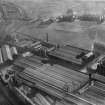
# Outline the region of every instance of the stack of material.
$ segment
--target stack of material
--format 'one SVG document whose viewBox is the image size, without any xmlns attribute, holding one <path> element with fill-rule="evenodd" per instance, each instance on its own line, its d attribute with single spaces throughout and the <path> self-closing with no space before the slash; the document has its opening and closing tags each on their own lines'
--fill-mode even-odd
<svg viewBox="0 0 105 105">
<path fill-rule="evenodd" d="M 44 64 L 41 62 L 42 58 L 37 56 L 32 56 L 30 57 L 24 57 L 26 58 L 22 57 L 18 58 L 14 63 L 14 65 L 25 68 L 28 67 L 33 67 L 31 68 L 36 67 L 34 68 L 40 67 Z"/>
<path fill-rule="evenodd" d="M 88 53 L 88 51 L 78 48 L 70 46 L 67 45 L 67 46 L 62 47 L 56 50 L 49 53 L 49 55 L 55 57 L 66 61 L 71 62 L 78 65 L 83 65 L 84 62 L 83 61 L 81 58 L 86 54 Z"/>
<path fill-rule="evenodd" d="M 55 49 L 55 46 L 49 43 L 41 41 L 35 41 L 37 42 L 33 43 L 31 47 L 33 50 L 34 51 L 36 52 L 37 50 L 40 54 L 41 55 L 46 55 L 46 53 L 51 51 Z"/>
<path fill-rule="evenodd" d="M 80 93 L 82 91 L 82 93 L 79 94 L 78 96 L 81 98 L 83 98 L 85 100 L 91 103 L 92 105 L 105 105 L 105 84 L 96 81 L 96 82 L 93 82 L 92 85 L 87 88 L 86 89 L 85 91 L 84 89 L 82 90 L 82 89 L 79 90 Z M 83 90 L 84 90 L 84 91 Z"/>
<path fill-rule="evenodd" d="M 11 47 L 8 45 L 3 45 L 0 49 L 0 64 L 2 64 L 7 61 L 9 61 L 7 60 L 11 61 L 15 58 L 13 57 L 18 55 L 18 53 L 16 47 Z"/>
<path fill-rule="evenodd" d="M 51 104 L 44 96 L 39 93 L 37 93 L 35 97 L 34 96 L 33 101 L 39 105 L 51 105 Z"/>
<path fill-rule="evenodd" d="M 39 50 L 43 47 L 41 46 L 43 45 L 39 44 L 35 46 L 34 47 L 35 50 Z"/>
<path fill-rule="evenodd" d="M 105 76 L 95 73 L 96 74 L 92 74 L 92 78 L 95 80 L 99 81 L 103 83 L 105 83 Z"/>
<path fill-rule="evenodd" d="M 21 97 L 21 100 L 27 104 L 27 103 L 31 105 L 75 105 L 75 104 L 71 102 L 69 103 L 63 100 L 63 101 L 53 97 L 45 93 L 40 92 L 42 91 L 37 90 L 37 92 L 35 92 L 36 90 L 37 89 L 33 90 L 31 88 L 24 85 L 23 87 L 23 85 L 19 87 L 20 88 L 14 87 L 13 89 L 15 93 L 16 93 L 19 98 Z"/>
<path fill-rule="evenodd" d="M 52 99 L 51 97 L 47 95 L 43 95 L 39 93 L 38 92 L 35 96 L 35 98 L 34 96 L 32 100 L 39 105 L 75 105 L 75 104 L 71 102 L 69 103 L 65 101 L 59 100 L 55 99 L 57 100 Z"/>
<path fill-rule="evenodd" d="M 59 100 L 61 99 L 56 98 L 45 93 L 40 91 L 41 90 L 37 90 L 35 87 L 34 89 L 29 87 L 25 85 L 21 85 L 21 86 L 17 88 L 18 87 L 14 87 L 13 90 L 14 90 L 17 95 L 18 93 L 19 98 L 21 95 L 21 100 L 23 101 L 27 100 L 26 101 L 25 103 L 29 103 L 31 105 L 76 105 L 72 102 L 69 102 L 69 103 L 64 100 Z"/>
<path fill-rule="evenodd" d="M 14 93 L 15 93 L 18 98 L 19 96 L 19 99 L 25 103 L 27 104 L 25 105 L 29 104 L 27 105 L 36 105 L 33 101 L 22 92 L 21 89 L 17 88 L 18 87 L 14 87 L 13 86 L 12 91 L 14 91 Z"/>
<path fill-rule="evenodd" d="M 31 47 L 35 46 L 41 43 L 40 41 L 35 41 L 35 42 L 31 44 Z"/>
<path fill-rule="evenodd" d="M 39 83 L 41 88 L 43 84 L 43 87 L 49 87 L 45 89 L 49 89 L 52 90 L 56 91 L 56 90 L 61 92 L 63 95 L 63 92 L 67 92 L 70 93 L 76 90 L 82 86 L 87 82 L 88 82 L 88 76 L 83 74 L 79 72 L 74 71 L 70 69 L 68 69 L 59 65 L 50 66 L 49 64 L 45 64 L 41 63 L 41 61 L 34 58 L 29 57 L 27 58 L 23 58 L 14 62 L 15 65 L 26 68 L 25 70 L 18 74 L 16 78 L 25 80 L 31 82 L 29 83 L 34 83 L 38 82 L 38 86 L 39 85 Z"/>
<path fill-rule="evenodd" d="M 71 103 L 69 104 L 68 105 L 72 104 L 70 105 L 90 105 L 92 104 L 88 104 L 87 101 L 81 100 L 83 99 L 78 98 L 71 93 L 71 92 L 77 88 L 80 88 L 79 85 L 84 84 L 80 79 L 78 81 L 74 80 L 74 77 L 72 81 L 72 77 L 69 78 L 68 76 L 74 74 L 68 74 L 67 78 L 62 77 L 64 76 L 59 76 L 59 74 L 50 72 L 46 71 L 46 69 L 47 67 L 43 67 L 45 66 L 39 68 L 34 69 L 30 68 L 27 68 L 23 71 L 17 75 L 16 75 L 15 79 L 19 82 L 23 83 L 29 86 L 38 88 L 38 89 L 42 90 L 42 91 L 52 95 L 56 97 L 61 99 L 64 98 L 64 100 L 67 100 Z M 60 105 L 57 103 L 61 103 L 61 105 L 66 105 L 68 104 L 65 104 L 61 102 L 56 102 L 56 105 Z M 83 81 L 87 78 L 84 78 L 83 79 L 82 75 L 77 74 L 80 76 L 76 78 L 82 77 Z M 66 92 L 68 94 L 67 96 L 69 97 L 66 97 Z M 40 104 L 38 105 L 42 105 L 44 104 Z M 65 75 L 67 74 L 62 73 Z M 85 75 L 83 76 L 85 77 Z M 68 77 L 68 81 L 67 79 Z M 88 79 L 87 80 L 88 82 Z M 66 84 L 67 83 L 69 84 Z M 36 98 L 35 99 L 36 101 Z M 72 103 L 73 101 L 73 104 Z"/>
<path fill-rule="evenodd" d="M 63 69 L 57 68 L 47 67 L 43 66 L 45 67 L 31 69 L 33 68 L 27 68 L 22 72 L 19 74 L 19 77 L 27 80 L 31 82 L 32 81 L 34 82 L 39 81 L 37 82 L 42 83 L 43 81 L 43 85 L 50 87 L 51 87 L 55 90 L 57 90 L 63 93 L 63 92 L 67 92 L 70 93 L 78 89 L 82 86 L 88 81 L 88 77 L 86 77 L 84 76 L 83 78 L 82 74 L 74 72 L 73 73 L 70 69 L 70 72 L 67 72 L 67 69 L 64 75 L 64 73 L 61 74 L 61 71 L 65 70 Z M 31 79 L 30 77 L 31 75 Z"/>
<path fill-rule="evenodd" d="M 94 82 L 92 81 L 91 83 L 88 81 L 89 79 L 88 75 L 83 74 L 79 72 L 74 71 L 70 69 L 68 69 L 59 65 L 54 65 L 52 66 L 48 64 L 41 64 L 40 58 L 39 61 L 33 57 L 32 58 L 28 57 L 27 60 L 28 62 L 25 62 L 25 60 L 21 60 L 24 58 L 18 60 L 18 64 L 20 62 L 21 66 L 22 65 L 26 63 L 27 66 L 25 66 L 26 69 L 22 71 L 18 74 L 17 74 L 15 78 L 16 80 L 28 85 L 29 86 L 35 87 L 45 92 L 61 99 L 63 98 L 65 100 L 70 102 L 68 103 L 61 101 L 55 103 L 55 105 L 105 105 L 105 85 L 102 83 L 98 82 Z M 46 99 L 49 100 L 46 98 L 47 97 L 43 95 L 40 97 L 40 95 L 36 98 L 37 95 L 34 95 L 36 96 L 32 98 L 32 101 L 36 103 L 39 103 L 39 105 L 44 105 L 46 103 L 49 105 L 46 101 Z M 40 102 L 38 98 L 41 98 L 42 98 Z M 33 65 L 32 63 L 28 63 L 31 62 L 33 62 Z M 40 91 L 38 94 L 41 94 Z M 51 99 L 50 101 L 52 101 Z"/>
</svg>

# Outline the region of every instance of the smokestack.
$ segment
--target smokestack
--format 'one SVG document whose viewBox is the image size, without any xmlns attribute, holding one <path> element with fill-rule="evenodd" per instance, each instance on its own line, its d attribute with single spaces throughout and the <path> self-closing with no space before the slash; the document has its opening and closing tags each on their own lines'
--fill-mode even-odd
<svg viewBox="0 0 105 105">
<path fill-rule="evenodd" d="M 97 44 L 98 35 L 96 30 L 96 34 L 95 37 L 93 41 L 93 43 L 91 47 L 91 51 L 93 52 L 94 50 L 94 46 L 96 42 Z"/>
</svg>

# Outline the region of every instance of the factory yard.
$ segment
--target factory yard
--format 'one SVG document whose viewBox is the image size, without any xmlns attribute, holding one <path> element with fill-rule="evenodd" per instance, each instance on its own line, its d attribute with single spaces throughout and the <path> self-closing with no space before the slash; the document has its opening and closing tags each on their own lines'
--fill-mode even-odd
<svg viewBox="0 0 105 105">
<path fill-rule="evenodd" d="M 0 1 L 0 11 L 2 15 L 0 19 L 0 89 L 0 105 L 105 105 L 105 44 L 105 17 L 101 14 L 102 15 L 85 14 L 84 10 L 82 6 L 80 10 L 74 10 L 76 9 L 66 11 L 63 1 L 61 3 L 63 11 L 62 12 L 66 14 L 57 14 L 61 8 L 58 4 L 61 2 L 56 1 L 54 2 L 49 1 L 48 4 L 44 1 L 42 7 L 35 8 L 31 7 L 33 16 L 29 13 L 29 7 L 25 9 L 25 6 L 28 2 L 29 6 L 34 2 L 22 1 L 24 2 L 19 1 L 19 2 L 13 0 L 13 2 L 4 2 Z M 39 17 L 33 15 L 36 12 Z M 74 11 L 78 12 L 79 14 L 74 14 Z M 52 13 L 56 13 L 52 15 L 56 17 L 51 17 Z M 59 7 L 56 12 L 56 6 Z M 45 10 L 49 8 L 49 12 Z M 46 6 L 49 4 L 49 7 Z M 40 0 L 40 4 L 42 1 Z M 37 9 L 34 11 L 32 10 Z M 81 14 L 83 12 L 84 14 Z"/>
</svg>

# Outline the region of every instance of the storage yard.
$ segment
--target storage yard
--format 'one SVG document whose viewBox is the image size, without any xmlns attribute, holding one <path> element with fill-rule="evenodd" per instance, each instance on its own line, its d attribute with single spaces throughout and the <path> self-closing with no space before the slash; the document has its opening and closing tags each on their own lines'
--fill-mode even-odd
<svg viewBox="0 0 105 105">
<path fill-rule="evenodd" d="M 94 29 L 95 27 L 91 28 L 89 25 L 85 27 L 81 25 L 81 30 L 79 22 L 85 22 L 85 21 L 90 23 L 94 22 L 97 27 L 98 25 L 97 32 L 98 32 L 100 26 L 104 26 L 105 17 L 101 14 L 102 15 L 86 14 L 74 14 L 74 10 L 70 10 L 66 11 L 67 13 L 54 17 L 47 17 L 46 20 L 44 16 L 40 19 L 35 19 L 29 16 L 25 10 L 21 7 L 13 3 L 9 2 L 0 2 L 0 9 L 2 16 L 0 23 L 1 28 L 0 33 L 3 34 L 0 40 L 0 89 L 1 87 L 0 94 L 0 105 L 105 105 L 105 49 L 105 45 L 100 40 L 98 33 L 91 33 L 96 36 L 97 36 L 98 40 L 97 40 L 92 37 L 92 43 L 88 42 L 88 38 L 82 35 L 84 39 L 78 40 L 80 39 L 71 37 L 69 41 L 65 41 L 61 39 L 57 40 L 50 40 L 49 30 L 56 25 L 54 32 L 58 35 L 58 34 L 62 33 L 65 35 L 67 34 L 71 36 L 75 35 L 78 33 L 84 34 L 79 31 L 87 32 L 91 29 L 88 28 Z M 38 31 L 39 28 L 44 30 L 45 39 L 36 36 L 36 37 L 31 34 L 29 30 L 33 28 L 35 32 Z M 29 28 L 24 32 L 17 30 L 20 28 L 26 29 L 27 26 Z M 74 39 L 78 43 L 78 46 L 72 43 Z M 47 27 L 49 28 L 45 29 L 49 32 L 47 34 L 43 28 Z M 67 24 L 77 27 L 67 27 Z M 87 44 L 92 44 L 89 49 Z M 68 39 L 67 35 L 62 37 L 64 37 Z M 69 32 L 67 30 L 70 28 Z M 86 47 L 81 47 L 81 45 Z M 31 32 L 35 34 L 37 33 Z M 79 44 L 77 40 L 80 42 Z M 89 24 L 84 24 L 87 25 Z M 105 27 L 100 27 L 103 28 Z M 40 32 L 41 34 L 41 29 Z"/>
<path fill-rule="evenodd" d="M 17 43 L 13 45 L 15 46 L 10 46 L 13 44 L 9 43 L 7 45 L 3 45 L 1 49 L 1 55 L 5 54 L 6 55 L 1 58 L 5 61 L 9 60 L 12 63 L 7 63 L 9 67 L 10 68 L 6 67 L 4 70 L 2 67 L 1 74 L 1 79 L 3 83 L 8 84 L 9 88 L 19 99 L 26 104 L 35 105 L 33 104 L 44 105 L 52 105 L 52 101 L 55 105 L 63 104 L 61 105 L 67 105 L 65 104 L 72 105 L 103 105 L 105 104 L 104 97 L 104 84 L 102 79 L 98 78 L 97 73 L 101 78 L 105 78 L 99 74 L 96 68 L 93 73 L 92 70 L 91 66 L 100 61 L 101 63 L 101 61 L 104 57 L 105 56 L 101 57 L 102 53 L 98 52 L 98 48 L 97 43 L 94 48 L 95 48 L 93 52 L 79 48 L 68 45 L 60 46 L 53 45 L 38 39 L 33 40 L 31 40 L 35 38 L 29 39 L 31 43 L 26 44 L 25 46 L 20 46 L 24 44 L 23 43 L 19 44 L 17 44 L 21 42 L 15 42 Z M 87 69 L 86 73 L 82 72 L 83 69 Z M 13 56 L 15 53 L 16 57 L 14 59 Z M 102 72 L 102 68 L 98 71 Z M 25 48 L 27 49 L 23 50 L 21 50 Z M 23 98 L 20 98 L 20 94 L 21 96 Z M 45 97 L 48 96 L 48 99 Z M 9 51 L 9 53 L 5 52 Z M 98 65 L 102 66 L 100 64 L 100 63 Z M 50 102 L 49 100 L 50 97 Z"/>
</svg>

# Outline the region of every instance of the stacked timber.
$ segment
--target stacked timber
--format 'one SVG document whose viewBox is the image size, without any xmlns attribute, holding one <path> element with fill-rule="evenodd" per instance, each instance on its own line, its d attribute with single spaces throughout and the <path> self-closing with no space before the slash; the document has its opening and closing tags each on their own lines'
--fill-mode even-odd
<svg viewBox="0 0 105 105">
<path fill-rule="evenodd" d="M 60 48 L 50 52 L 49 55 L 63 60 L 66 61 L 76 64 L 81 66 L 81 65 L 85 64 L 85 62 L 89 57 L 93 56 L 93 53 L 89 53 L 89 51 L 85 50 L 75 47 L 69 45 L 65 45 L 67 46 L 64 46 Z"/>
<path fill-rule="evenodd" d="M 83 89 L 84 90 L 80 89 L 79 92 L 82 92 L 76 96 L 78 96 L 83 99 L 89 102 L 93 105 L 105 105 L 105 84 L 95 81 L 91 84 L 93 85 L 88 86 L 85 90 Z"/>
<path fill-rule="evenodd" d="M 21 65 L 24 65 L 25 63 L 27 64 L 23 67 L 27 68 L 23 70 L 20 73 L 15 75 L 15 80 L 16 78 L 17 82 L 21 82 L 21 84 L 25 84 L 28 86 L 36 88 L 61 100 L 62 99 L 65 101 L 59 101 L 55 102 L 55 105 L 105 105 L 105 100 L 104 102 L 105 96 L 105 87 L 103 83 L 97 82 L 93 82 L 92 80 L 91 84 L 88 75 L 83 74 L 79 72 L 69 69 L 57 64 L 55 64 L 52 66 L 48 64 L 45 64 L 41 63 L 41 61 L 39 57 L 39 61 L 33 57 L 28 57 L 24 59 L 22 58 L 16 61 L 20 62 Z M 40 95 L 37 97 L 36 97 L 37 95 L 34 95 L 31 99 L 32 102 L 37 103 L 39 104 L 37 105 L 45 105 L 41 103 L 46 103 L 49 105 L 49 102 L 52 103 L 53 103 L 53 100 L 48 97 L 47 97 L 42 94 L 40 98 L 42 98 L 44 102 L 40 102 L 40 99 L 38 99 L 39 97 Z M 38 94 L 40 94 L 42 93 L 39 92 Z M 46 101 L 47 99 L 48 103 Z M 28 92 L 23 92 L 26 93 Z M 68 102 L 65 102 L 66 101 Z"/>
<path fill-rule="evenodd" d="M 70 93 L 76 90 L 82 86 L 87 82 L 88 82 L 88 76 L 87 76 L 83 74 L 66 68 L 58 65 L 51 66 L 48 64 L 43 64 L 39 62 L 39 63 L 37 62 L 33 59 L 31 62 L 25 59 L 21 59 L 20 61 L 15 62 L 15 65 L 21 66 L 27 69 L 25 69 L 25 70 L 20 73 L 19 73 L 17 77 L 27 81 L 35 83 L 37 81 L 39 82 L 37 83 L 41 83 L 45 86 L 51 87 L 52 88 L 63 93 L 63 92 L 67 92 Z"/>
<path fill-rule="evenodd" d="M 17 97 L 20 97 L 18 98 L 26 104 L 31 105 L 38 105 L 36 104 L 28 97 L 18 88 L 16 87 L 12 87 L 12 91 L 16 94 Z"/>
<path fill-rule="evenodd" d="M 24 85 L 23 85 L 19 87 L 14 87 L 13 86 L 12 91 L 14 91 L 15 94 L 20 98 L 21 98 L 21 99 L 25 104 L 34 105 L 76 105 L 71 102 L 69 103 L 63 100 L 63 101 L 53 97 L 54 96 L 51 96 L 45 93 L 43 93 L 39 90 L 34 89 L 34 90 L 29 87 L 28 87 Z M 35 92 L 36 91 L 38 92 Z"/>
<path fill-rule="evenodd" d="M 51 105 L 50 102 L 48 102 L 46 98 L 42 95 L 38 93 L 37 95 L 36 93 L 36 98 L 38 99 L 41 104 L 38 105 Z"/>
<path fill-rule="evenodd" d="M 34 105 L 77 105 L 72 102 L 68 102 L 64 100 L 59 99 L 52 96 L 43 92 L 42 92 L 39 90 L 35 88 L 34 89 L 29 87 L 25 85 L 22 85 L 18 87 L 14 87 L 13 86 L 12 91 L 14 91 L 15 94 L 20 98 L 21 98 L 21 99 L 25 104 Z"/>
<path fill-rule="evenodd" d="M 58 73 L 54 72 L 50 72 L 46 69 L 49 69 L 49 65 L 45 66 L 44 66 L 36 68 L 30 68 L 28 67 L 20 73 L 15 76 L 15 78 L 17 81 L 18 82 L 22 82 L 20 83 L 25 84 L 31 87 L 37 88 L 44 92 L 46 92 L 46 93 L 56 97 L 60 99 L 64 99 L 66 101 L 67 99 L 71 105 L 92 105 L 88 103 L 90 102 L 85 101 L 80 98 L 77 98 L 75 94 L 75 96 L 72 94 L 76 91 L 74 90 L 78 90 L 78 88 L 80 88 L 84 86 L 88 81 L 88 77 L 84 75 L 84 77 L 80 74 L 77 73 L 77 75 L 75 75 L 75 72 L 72 74 L 68 74 L 68 72 L 64 74 L 63 72 L 62 75 Z M 68 105 L 66 104 L 65 104 L 61 102 L 60 101 L 61 105 L 63 104 L 64 105 Z M 77 80 L 79 77 L 80 79 L 81 76 L 82 80 L 79 79 L 78 82 Z M 71 75 L 72 77 L 69 78 L 68 76 L 70 76 Z M 87 81 L 85 82 L 84 82 L 86 79 L 87 77 Z M 67 75 L 67 77 L 66 77 L 63 75 Z M 59 71 L 60 73 L 62 72 L 60 71 Z M 73 77 L 74 75 L 76 76 L 74 77 Z M 72 73 L 71 71 L 70 73 Z M 66 96 L 67 94 L 67 98 Z M 40 105 L 42 105 L 41 103 Z M 36 101 L 36 98 L 35 99 Z M 58 105 L 58 102 L 57 103 Z M 73 104 L 72 103 L 73 101 Z"/>
<path fill-rule="evenodd" d="M 51 105 L 53 105 L 55 102 L 56 101 L 49 96 L 47 94 L 45 97 L 48 101 L 49 103 L 50 101 Z"/>
<path fill-rule="evenodd" d="M 105 84 L 105 76 L 101 75 L 97 73 L 93 73 L 95 74 L 92 74 L 92 79 L 99 81 Z"/>
<path fill-rule="evenodd" d="M 36 67 L 41 67 L 43 65 L 42 60 L 44 60 L 40 57 L 36 56 L 32 56 L 30 57 L 19 57 L 15 62 L 14 60 L 14 65 L 25 68 L 27 67 L 38 68 Z"/>
<path fill-rule="evenodd" d="M 51 51 L 55 49 L 55 46 L 47 42 L 39 41 L 34 42 L 31 46 L 31 47 L 33 50 L 31 51 L 35 52 L 39 52 L 37 53 L 42 56 L 46 56 L 47 54 L 46 53 Z"/>
<path fill-rule="evenodd" d="M 41 43 L 40 41 L 37 41 L 33 43 L 32 42 L 31 47 L 32 47 L 37 45 Z"/>
</svg>

